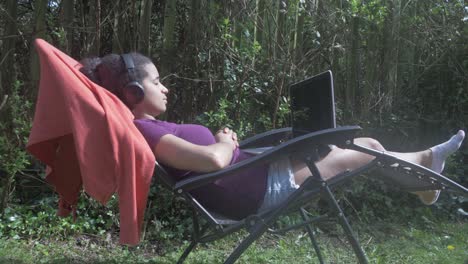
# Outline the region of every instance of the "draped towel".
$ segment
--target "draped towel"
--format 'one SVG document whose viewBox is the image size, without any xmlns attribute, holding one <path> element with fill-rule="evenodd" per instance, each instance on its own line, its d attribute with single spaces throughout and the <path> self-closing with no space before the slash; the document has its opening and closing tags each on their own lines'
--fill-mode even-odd
<svg viewBox="0 0 468 264">
<path fill-rule="evenodd" d="M 120 218 L 120 240 L 121 244 L 136 245 L 139 241 L 149 188 L 155 164 L 155 157 L 145 140 L 133 123 L 133 116 L 129 109 L 114 95 L 91 81 L 79 71 L 81 64 L 43 40 L 36 39 L 35 44 L 40 60 L 41 71 L 39 89 L 33 124 L 28 143 L 27 150 L 38 159 L 47 165 L 47 181 L 54 186 L 60 197 L 58 214 L 64 216 L 71 212 L 77 202 L 81 187 L 92 197 L 104 205 L 116 191 L 118 195 Z"/>
</svg>

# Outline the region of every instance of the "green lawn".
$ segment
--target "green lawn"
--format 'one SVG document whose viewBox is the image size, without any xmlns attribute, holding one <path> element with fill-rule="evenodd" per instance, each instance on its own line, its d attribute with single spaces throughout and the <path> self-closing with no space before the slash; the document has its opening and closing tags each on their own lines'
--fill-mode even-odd
<svg viewBox="0 0 468 264">
<path fill-rule="evenodd" d="M 468 225 L 464 222 L 452 222 L 447 221 L 438 223 L 428 223 L 420 227 L 399 224 L 379 223 L 358 226 L 359 237 L 371 263 L 468 263 Z M 43 238 L 38 240 L 0 239 L 0 263 L 174 263 L 188 242 L 176 241 L 166 241 L 162 244 L 145 242 L 136 248 L 127 248 L 119 246 L 115 243 L 115 238 L 104 238 L 83 235 L 70 238 L 66 241 L 57 241 L 51 238 Z M 282 236 L 267 235 L 250 247 L 237 263 L 317 263 L 317 259 L 308 239 L 305 233 L 296 231 Z M 186 263 L 221 263 L 240 239 L 242 235 L 233 235 L 215 243 L 200 246 L 190 255 Z M 322 247 L 328 263 L 355 263 L 356 260 L 344 237 L 336 230 L 332 235 L 319 232 L 319 242 Z"/>
</svg>

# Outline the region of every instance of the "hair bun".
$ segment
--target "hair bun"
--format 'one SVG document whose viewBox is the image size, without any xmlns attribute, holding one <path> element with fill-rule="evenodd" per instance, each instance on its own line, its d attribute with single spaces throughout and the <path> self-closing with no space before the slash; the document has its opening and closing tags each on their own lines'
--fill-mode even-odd
<svg viewBox="0 0 468 264">
<path fill-rule="evenodd" d="M 91 58 L 86 58 L 81 61 L 82 66 L 83 67 L 79 70 L 92 81 L 98 84 L 98 85 L 102 85 L 102 83 L 99 72 L 99 69 L 102 64 L 102 59 L 99 57 L 89 57 Z"/>
</svg>

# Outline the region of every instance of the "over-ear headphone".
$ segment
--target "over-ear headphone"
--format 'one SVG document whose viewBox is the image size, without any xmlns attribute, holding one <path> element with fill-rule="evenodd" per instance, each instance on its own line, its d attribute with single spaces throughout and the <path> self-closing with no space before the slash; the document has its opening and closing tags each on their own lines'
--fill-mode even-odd
<svg viewBox="0 0 468 264">
<path fill-rule="evenodd" d="M 131 105 L 134 105 L 139 103 L 143 100 L 144 96 L 144 87 L 137 81 L 136 76 L 135 69 L 135 65 L 132 57 L 131 54 L 122 54 L 121 57 L 125 65 L 128 76 L 129 82 L 122 89 L 130 91 L 130 96 L 131 94 L 132 98 L 128 98 L 126 91 L 122 91 L 122 95 L 127 103 Z"/>
</svg>

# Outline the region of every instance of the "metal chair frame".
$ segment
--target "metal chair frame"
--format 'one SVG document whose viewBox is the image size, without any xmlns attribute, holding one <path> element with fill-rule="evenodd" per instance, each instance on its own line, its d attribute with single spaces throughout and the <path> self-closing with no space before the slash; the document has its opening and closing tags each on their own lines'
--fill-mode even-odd
<svg viewBox="0 0 468 264">
<path fill-rule="evenodd" d="M 368 263 L 367 257 L 332 191 L 335 187 L 364 172 L 377 168 L 393 175 L 389 180 L 394 184 L 400 185 L 401 189 L 408 191 L 450 189 L 468 195 L 468 189 L 445 177 L 421 166 L 399 159 L 386 153 L 354 144 L 353 140 L 360 127 L 356 126 L 347 126 L 315 132 L 291 139 L 292 128 L 277 129 L 257 135 L 241 142 L 239 147 L 244 148 L 271 146 L 278 142 L 282 143 L 258 155 L 228 167 L 222 170 L 192 177 L 175 182 L 162 166 L 156 165 L 155 176 L 168 188 L 185 199 L 191 206 L 193 214 L 192 218 L 193 224 L 192 241 L 180 257 L 177 263 L 182 263 L 198 243 L 205 243 L 217 240 L 242 229 L 248 230 L 248 236 L 237 246 L 224 263 L 234 263 L 251 244 L 267 231 L 275 233 L 282 233 L 299 228 L 305 228 L 320 263 L 325 263 L 323 255 L 317 242 L 312 224 L 335 218 L 342 227 L 359 263 Z M 280 205 L 268 211 L 252 215 L 240 220 L 233 220 L 209 211 L 190 194 L 190 190 L 200 187 L 222 177 L 228 176 L 259 165 L 273 162 L 278 159 L 292 155 L 302 158 L 309 168 L 313 176 L 307 178 L 303 184 Z M 368 164 L 355 170 L 342 173 L 326 181 L 322 177 L 314 162 L 317 158 L 318 149 L 320 144 L 332 144 L 342 148 L 353 149 L 374 156 L 374 160 Z M 322 215 L 310 218 L 303 206 L 309 201 L 319 196 L 327 201 L 330 211 L 330 215 Z M 298 211 L 303 221 L 301 223 L 278 230 L 269 229 L 281 215 Z M 199 224 L 201 219 L 205 221 L 204 225 Z"/>
</svg>

